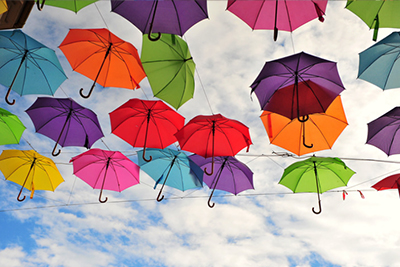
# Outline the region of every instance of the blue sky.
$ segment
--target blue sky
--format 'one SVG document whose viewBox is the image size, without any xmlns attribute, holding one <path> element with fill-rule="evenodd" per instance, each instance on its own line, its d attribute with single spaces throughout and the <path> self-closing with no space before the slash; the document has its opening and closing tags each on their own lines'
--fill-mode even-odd
<svg viewBox="0 0 400 267">
<path fill-rule="evenodd" d="M 241 151 L 237 158 L 248 165 L 254 173 L 255 190 L 249 190 L 235 196 L 219 191 L 215 192 L 215 207 L 211 209 L 207 207 L 208 188 L 183 192 L 169 188 L 165 189 L 166 200 L 158 203 L 155 199 L 159 191 L 153 189 L 154 181 L 144 173 L 140 173 L 141 183 L 120 193 L 104 191 L 109 200 L 105 205 L 97 202 L 99 190 L 95 190 L 73 175 L 70 158 L 86 150 L 78 147 L 63 148 L 61 155 L 53 159 L 65 180 L 54 192 L 36 191 L 33 199 L 20 203 L 15 199 L 20 188 L 0 176 L 0 225 L 0 261 L 3 266 L 248 266 L 393 266 L 399 262 L 399 217 L 396 212 L 400 204 L 397 190 L 377 192 L 369 187 L 383 178 L 400 170 L 398 164 L 366 161 L 361 159 L 373 159 L 400 162 L 398 154 L 389 157 L 377 148 L 365 144 L 368 123 L 399 104 L 400 91 L 396 89 L 384 91 L 375 86 L 357 78 L 358 54 L 373 44 L 372 33 L 360 19 L 345 8 L 345 1 L 329 1 L 324 22 L 312 21 L 292 33 L 280 32 L 277 42 L 273 42 L 272 31 L 254 31 L 226 9 L 226 1 L 208 1 L 209 18 L 192 27 L 184 36 L 197 66 L 195 96 L 178 110 L 188 121 L 196 115 L 217 113 L 242 122 L 249 127 L 253 143 L 249 152 Z M 259 117 L 261 113 L 255 94 L 250 98 L 250 86 L 266 61 L 284 57 L 301 51 L 337 62 L 339 72 L 346 89 L 341 95 L 349 125 L 343 132 L 331 150 L 316 152 L 317 156 L 346 158 L 345 163 L 356 172 L 349 182 L 347 190 L 349 194 L 344 202 L 340 191 L 322 193 L 322 213 L 317 216 L 310 211 L 317 204 L 317 194 L 295 194 L 278 183 L 285 167 L 299 160 L 297 157 L 281 157 L 273 152 L 287 152 L 269 143 L 268 137 Z M 136 150 L 111 133 L 108 113 L 132 98 L 153 99 L 147 79 L 142 80 L 140 90 L 95 87 L 92 98 L 85 100 L 78 95 L 79 87 L 90 88 L 92 81 L 73 71 L 58 47 L 70 28 L 108 28 L 119 37 L 133 44 L 140 53 L 142 38 L 140 31 L 123 18 L 111 12 L 109 1 L 100 1 L 76 13 L 48 6 L 40 13 L 35 7 L 22 31 L 55 50 L 68 77 L 54 97 L 70 97 L 97 113 L 105 136 L 102 141 L 97 141 L 93 147 L 120 151 L 136 162 Z M 27 128 L 19 145 L 4 146 L 0 149 L 31 149 L 30 145 L 48 158 L 55 142 L 35 132 L 32 122 L 24 111 L 34 102 L 37 96 L 21 96 L 11 93 L 18 103 L 11 107 L 1 101 L 0 106 L 18 115 Z M 391 33 L 394 29 L 380 29 L 379 40 Z M 356 190 L 361 190 L 365 196 L 363 200 Z"/>
</svg>

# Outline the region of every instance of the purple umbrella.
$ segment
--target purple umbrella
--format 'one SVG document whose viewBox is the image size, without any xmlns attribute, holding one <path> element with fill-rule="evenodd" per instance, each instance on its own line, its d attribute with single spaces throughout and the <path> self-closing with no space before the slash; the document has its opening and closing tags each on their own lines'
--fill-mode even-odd
<svg viewBox="0 0 400 267">
<path fill-rule="evenodd" d="M 55 153 L 58 143 L 63 147 L 68 146 L 81 146 L 89 149 L 95 141 L 104 136 L 95 113 L 89 109 L 83 107 L 70 98 L 63 98 L 39 97 L 26 111 L 30 117 L 35 127 L 36 131 L 50 138 L 56 142 L 52 152 L 52 156 L 58 156 L 61 150 Z"/>
<path fill-rule="evenodd" d="M 291 113 L 290 119 L 297 118 L 300 120 L 300 116 L 307 116 L 308 114 L 325 112 L 334 99 L 345 89 L 339 76 L 336 63 L 301 52 L 290 56 L 271 61 L 266 62 L 263 68 L 258 76 L 251 86 L 252 90 L 256 95 L 260 103 L 261 109 L 287 116 L 288 111 L 296 107 Z M 285 102 L 280 101 L 279 105 L 271 105 L 276 107 L 272 110 L 267 107 L 274 98 L 280 99 L 280 95 L 285 95 L 293 97 L 285 97 Z"/>
<path fill-rule="evenodd" d="M 112 0 L 111 3 L 112 7 L 112 11 L 117 13 L 127 19 L 139 29 L 142 33 L 147 34 L 150 40 L 157 40 L 161 37 L 161 33 L 168 33 L 182 36 L 188 29 L 201 20 L 208 18 L 207 7 L 207 0 L 165 0 L 161 1 L 155 0 Z M 159 32 L 158 37 L 155 38 L 150 35 L 154 32 Z"/>
<path fill-rule="evenodd" d="M 243 163 L 238 160 L 234 157 L 230 156 L 222 156 L 220 157 L 214 157 L 214 164 L 217 171 L 210 175 L 204 175 L 203 180 L 208 186 L 212 191 L 208 201 L 208 205 L 211 209 L 215 206 L 215 202 L 211 204 L 211 199 L 216 188 L 217 189 L 232 193 L 236 195 L 241 192 L 248 189 L 254 189 L 253 182 L 253 172 Z M 205 158 L 196 154 L 194 154 L 188 157 L 195 163 L 202 168 L 210 169 L 212 162 L 212 158 Z"/>
<path fill-rule="evenodd" d="M 367 143 L 376 147 L 380 149 L 384 152 L 389 156 L 395 154 L 400 154 L 400 107 L 395 107 L 390 111 L 378 118 L 368 123 L 368 132 Z"/>
</svg>

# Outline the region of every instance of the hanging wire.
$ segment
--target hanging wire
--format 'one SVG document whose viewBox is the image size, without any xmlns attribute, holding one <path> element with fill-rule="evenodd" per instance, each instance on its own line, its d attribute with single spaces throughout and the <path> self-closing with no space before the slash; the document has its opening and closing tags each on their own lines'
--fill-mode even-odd
<svg viewBox="0 0 400 267">
<path fill-rule="evenodd" d="M 98 7 L 96 1 L 94 4 L 99 14 L 105 25 L 108 30 L 109 30 L 109 28 L 105 20 Z"/>
</svg>

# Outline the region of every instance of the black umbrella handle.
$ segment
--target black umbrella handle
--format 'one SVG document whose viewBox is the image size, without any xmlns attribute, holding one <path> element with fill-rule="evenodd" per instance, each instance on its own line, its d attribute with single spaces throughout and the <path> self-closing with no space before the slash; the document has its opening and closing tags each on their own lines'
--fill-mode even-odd
<svg viewBox="0 0 400 267">
<path fill-rule="evenodd" d="M 320 198 L 318 202 L 319 206 L 319 211 L 315 211 L 314 206 L 312 209 L 313 213 L 318 215 L 319 214 L 322 212 L 321 203 Z M 319 199 L 319 195 L 318 193 L 318 197 Z"/>
<path fill-rule="evenodd" d="M 42 0 L 42 2 L 40 5 L 40 0 L 38 0 L 36 1 L 37 7 L 37 9 L 40 11 L 42 11 L 43 8 L 45 3 L 45 0 Z"/>
</svg>

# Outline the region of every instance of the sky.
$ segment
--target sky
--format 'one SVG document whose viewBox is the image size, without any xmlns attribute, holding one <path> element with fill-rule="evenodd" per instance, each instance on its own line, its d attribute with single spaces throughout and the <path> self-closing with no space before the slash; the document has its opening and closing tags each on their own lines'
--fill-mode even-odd
<svg viewBox="0 0 400 267">
<path fill-rule="evenodd" d="M 70 158 L 87 150 L 79 147 L 66 147 L 54 160 L 65 181 L 54 192 L 36 191 L 34 198 L 19 203 L 16 199 L 20 187 L 1 176 L 0 183 L 0 241 L 0 264 L 4 266 L 191 266 L 396 266 L 400 260 L 399 197 L 397 190 L 375 191 L 371 186 L 389 175 L 400 172 L 400 155 L 388 156 L 376 147 L 366 144 L 367 124 L 400 104 L 400 93 L 399 89 L 384 90 L 357 78 L 359 53 L 374 44 L 371 30 L 355 15 L 345 8 L 346 1 L 329 1 L 324 23 L 314 20 L 292 32 L 279 32 L 278 40 L 274 43 L 272 31 L 252 29 L 226 9 L 227 1 L 208 1 L 209 19 L 200 22 L 187 31 L 184 37 L 196 65 L 195 96 L 177 111 L 188 120 L 198 115 L 220 114 L 243 123 L 249 127 L 253 144 L 248 153 L 244 148 L 236 157 L 254 172 L 254 190 L 247 190 L 237 196 L 218 190 L 214 195 L 215 207 L 211 210 L 206 204 L 211 190 L 207 188 L 182 192 L 168 187 L 164 190 L 166 199 L 159 203 L 155 200 L 159 191 L 153 189 L 154 181 L 141 171 L 139 184 L 120 192 L 104 191 L 103 195 L 110 199 L 103 205 L 97 201 L 99 193 L 73 174 Z M 286 156 L 287 151 L 270 143 L 260 118 L 261 112 L 256 96 L 250 94 L 250 86 L 266 62 L 303 51 L 335 62 L 346 90 L 340 93 L 349 125 L 338 138 L 332 149 L 316 152 L 315 156 L 340 158 L 356 173 L 345 188 L 329 191 L 321 195 L 322 213 L 316 216 L 310 209 L 318 205 L 316 193 L 294 193 L 278 183 L 286 166 L 309 157 Z M 40 12 L 34 7 L 23 29 L 25 33 L 54 49 L 68 78 L 55 93 L 55 98 L 71 97 L 80 104 L 96 112 L 105 136 L 91 147 L 120 151 L 137 163 L 136 150 L 112 133 L 108 114 L 131 98 L 154 99 L 146 77 L 140 84 L 141 89 L 135 90 L 96 87 L 91 98 L 85 100 L 78 95 L 79 88 L 90 88 L 92 81 L 73 70 L 58 47 L 71 28 L 106 28 L 141 51 L 142 33 L 121 16 L 110 11 L 110 2 L 102 0 L 81 10 L 76 14 L 70 11 L 47 6 Z M 35 132 L 33 124 L 25 111 L 39 96 L 33 95 L 21 97 L 11 92 L 17 103 L 12 107 L 0 100 L 0 106 L 18 115 L 27 128 L 19 145 L 3 145 L 0 149 L 34 149 L 48 158 L 55 142 Z M 389 34 L 396 29 L 379 29 L 378 41 Z M 342 189 L 348 192 L 346 199 L 342 199 Z"/>
</svg>

